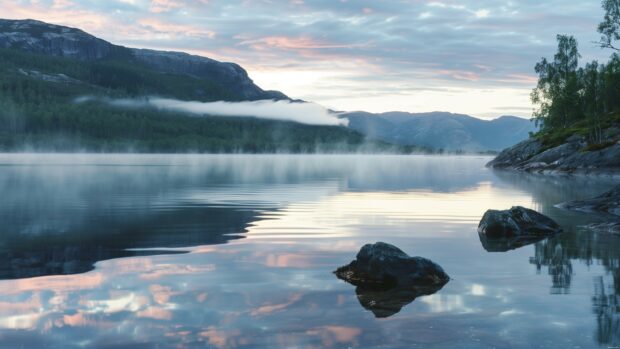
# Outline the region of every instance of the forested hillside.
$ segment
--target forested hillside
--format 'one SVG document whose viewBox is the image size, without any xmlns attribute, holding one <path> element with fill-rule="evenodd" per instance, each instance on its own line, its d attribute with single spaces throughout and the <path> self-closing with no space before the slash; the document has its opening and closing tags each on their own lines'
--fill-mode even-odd
<svg viewBox="0 0 620 349">
<path fill-rule="evenodd" d="M 173 69 L 157 69 L 158 59 L 172 59 L 162 52 L 163 58 L 152 58 L 156 51 L 147 51 L 139 53 L 150 57 L 140 59 L 128 55 L 128 51 L 115 45 L 100 58 L 97 50 L 102 50 L 99 40 L 87 35 L 88 45 L 84 46 L 84 57 L 75 57 L 46 51 L 48 46 L 52 48 L 59 46 L 38 43 L 35 49 L 23 42 L 5 35 L 1 38 L 17 47 L 0 49 L 0 150 L 75 151 L 199 152 L 295 152 L 381 150 L 414 151 L 414 147 L 394 148 L 382 142 L 367 142 L 364 136 L 343 126 L 315 126 L 283 121 L 276 121 L 246 117 L 192 116 L 178 112 L 167 112 L 150 108 L 118 108 L 96 100 L 84 103 L 75 103 L 76 98 L 83 96 L 96 96 L 108 98 L 130 98 L 154 95 L 182 100 L 195 100 L 205 102 L 221 100 L 228 101 L 252 100 L 260 97 L 287 98 L 283 94 L 273 91 L 262 91 L 240 73 L 238 66 L 204 59 L 196 63 L 199 58 L 174 52 L 177 66 Z M 81 37 L 88 34 L 68 28 L 63 30 Z M 29 26 L 28 35 L 43 35 Z M 40 30 L 48 30 L 48 25 L 34 22 Z M 54 36 L 66 34 L 61 31 Z M 64 40 L 60 45 L 68 45 Z"/>
</svg>

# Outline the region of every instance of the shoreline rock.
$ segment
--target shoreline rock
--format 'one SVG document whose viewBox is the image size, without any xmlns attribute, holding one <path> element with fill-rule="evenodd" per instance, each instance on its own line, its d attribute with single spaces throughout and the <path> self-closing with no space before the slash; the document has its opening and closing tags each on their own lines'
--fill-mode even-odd
<svg viewBox="0 0 620 349">
<path fill-rule="evenodd" d="M 589 230 L 595 232 L 600 233 L 611 234 L 620 237 L 620 222 L 610 222 L 608 223 L 595 223 L 586 225 L 581 227 L 581 228 Z"/>
<path fill-rule="evenodd" d="M 556 207 L 567 210 L 591 213 L 605 213 L 620 216 L 620 184 L 612 189 L 596 197 L 589 199 L 566 202 L 556 205 Z"/>
<path fill-rule="evenodd" d="M 535 138 L 531 138 L 504 150 L 485 166 L 497 169 L 546 174 L 563 174 L 620 176 L 620 142 L 615 140 L 620 136 L 620 131 L 610 128 L 607 142 L 609 146 L 596 150 L 588 150 L 585 137 L 575 135 L 568 137 L 564 143 L 554 147 L 546 148 L 541 141 Z"/>
<path fill-rule="evenodd" d="M 552 219 L 533 210 L 519 206 L 515 206 L 508 210 L 488 210 L 483 216 L 477 229 L 482 240 L 490 241 L 499 239 L 518 238 L 525 241 L 528 239 L 537 239 L 554 235 L 562 232 L 562 228 Z M 501 245 L 497 240 L 495 245 Z"/>
</svg>

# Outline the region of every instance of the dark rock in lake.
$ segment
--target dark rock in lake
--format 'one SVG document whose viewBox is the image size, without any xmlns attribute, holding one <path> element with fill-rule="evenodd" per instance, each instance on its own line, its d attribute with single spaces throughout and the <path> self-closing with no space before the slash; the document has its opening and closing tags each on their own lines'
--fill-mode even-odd
<svg viewBox="0 0 620 349">
<path fill-rule="evenodd" d="M 366 309 L 371 311 L 378 318 L 383 318 L 391 316 L 397 313 L 406 305 L 412 302 L 419 296 L 433 294 L 438 291 L 449 281 L 449 277 L 440 266 L 429 260 L 421 257 L 411 257 L 393 245 L 381 242 L 365 245 L 358 253 L 355 260 L 348 265 L 338 268 L 335 272 L 338 278 L 357 286 L 356 295 L 361 305 Z"/>
<path fill-rule="evenodd" d="M 430 286 L 443 285 L 449 281 L 449 277 L 440 266 L 429 260 L 421 257 L 411 257 L 395 246 L 381 242 L 373 244 L 366 244 L 358 253 L 355 260 L 348 265 L 339 268 L 334 272 L 339 278 L 357 286 L 377 287 Z"/>
<path fill-rule="evenodd" d="M 592 212 L 607 213 L 620 216 L 620 185 L 615 187 L 611 190 L 591 199 L 572 201 L 559 204 L 557 207 L 569 210 L 585 212 Z"/>
<path fill-rule="evenodd" d="M 523 239 L 544 237 L 553 235 L 562 231 L 561 227 L 552 219 L 533 210 L 518 206 L 506 210 L 501 211 L 495 210 L 488 210 L 484 215 L 478 226 L 478 234 L 488 239 L 496 239 L 517 237 Z"/>
</svg>

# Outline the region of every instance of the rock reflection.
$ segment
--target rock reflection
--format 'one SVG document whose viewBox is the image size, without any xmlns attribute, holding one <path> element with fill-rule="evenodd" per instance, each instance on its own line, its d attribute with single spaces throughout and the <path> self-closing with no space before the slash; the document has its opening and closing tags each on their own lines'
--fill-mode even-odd
<svg viewBox="0 0 620 349">
<path fill-rule="evenodd" d="M 479 238 L 482 245 L 484 249 L 488 252 L 505 252 L 523 247 L 529 245 L 533 244 L 547 238 L 543 236 L 539 237 L 534 237 L 530 236 L 526 237 L 498 238 L 491 238 L 484 234 L 479 234 Z"/>
<path fill-rule="evenodd" d="M 355 291 L 360 305 L 374 314 L 376 318 L 386 318 L 394 315 L 400 312 L 403 307 L 411 303 L 420 296 L 431 295 L 439 291 L 444 285 L 433 287 L 405 287 L 383 288 L 375 288 L 358 286 Z"/>
</svg>

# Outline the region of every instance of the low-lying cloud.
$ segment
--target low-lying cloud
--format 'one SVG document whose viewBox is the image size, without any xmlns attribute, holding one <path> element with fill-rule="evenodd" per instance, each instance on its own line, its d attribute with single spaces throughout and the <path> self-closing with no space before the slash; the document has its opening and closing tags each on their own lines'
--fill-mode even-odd
<svg viewBox="0 0 620 349">
<path fill-rule="evenodd" d="M 252 117 L 271 120 L 290 121 L 312 125 L 328 125 L 333 126 L 340 125 L 344 126 L 348 125 L 348 120 L 338 118 L 338 114 L 332 112 L 320 105 L 313 103 L 269 100 L 234 102 L 226 102 L 222 101 L 212 102 L 185 101 L 172 99 L 153 97 L 137 99 L 115 99 L 87 96 L 76 98 L 75 103 L 83 103 L 91 101 L 97 101 L 117 107 L 130 108 L 154 108 L 162 110 L 181 112 L 203 116 Z"/>
</svg>

